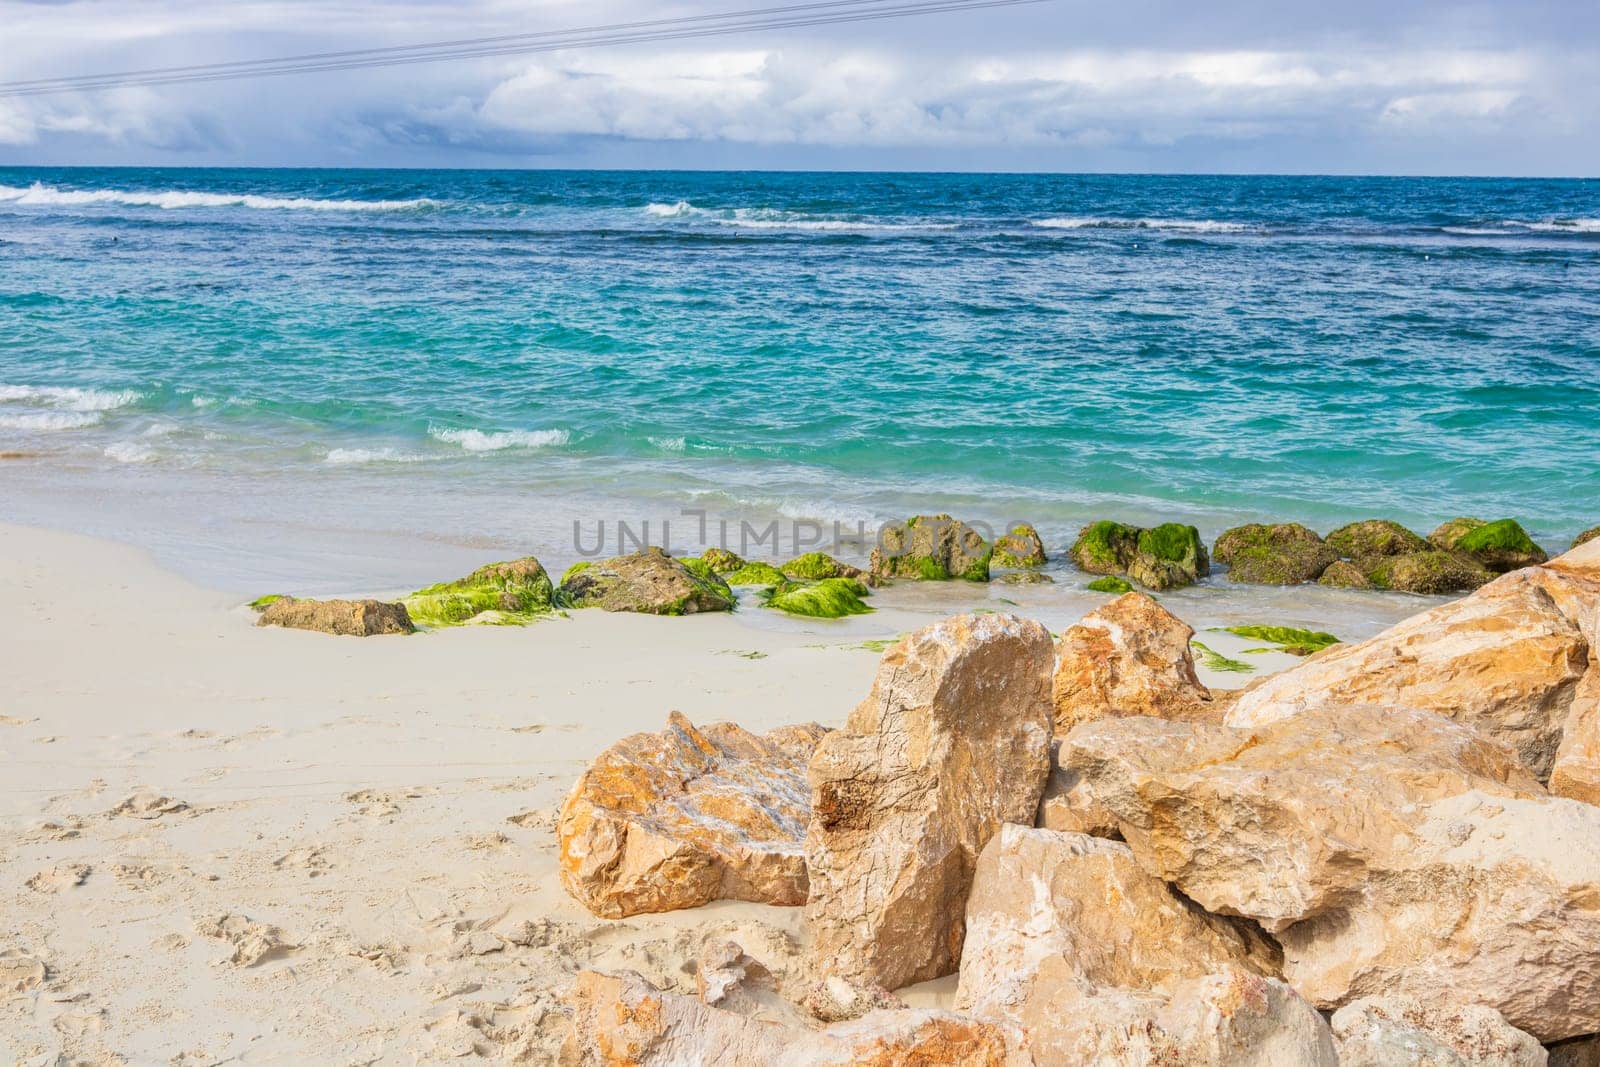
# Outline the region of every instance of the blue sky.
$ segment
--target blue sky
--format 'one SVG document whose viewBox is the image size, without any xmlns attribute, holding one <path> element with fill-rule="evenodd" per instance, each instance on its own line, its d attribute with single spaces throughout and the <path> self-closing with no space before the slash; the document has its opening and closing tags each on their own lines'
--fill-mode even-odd
<svg viewBox="0 0 1600 1067">
<path fill-rule="evenodd" d="M 1052 0 L 1032 7 L 927 16 L 914 20 L 269 80 L 114 90 L 78 95 L 0 99 L 0 165 L 77 164 L 655 167 L 1600 175 L 1600 3 L 1285 3 Z M 466 0 L 456 3 L 403 0 L 0 0 L 0 80 L 409 43 L 761 6 L 738 0 L 665 4 L 628 0 Z"/>
</svg>

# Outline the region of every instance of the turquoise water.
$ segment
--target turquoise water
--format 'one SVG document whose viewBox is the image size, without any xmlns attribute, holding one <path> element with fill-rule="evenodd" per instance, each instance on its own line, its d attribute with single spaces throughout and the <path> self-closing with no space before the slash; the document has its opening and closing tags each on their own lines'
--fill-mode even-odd
<svg viewBox="0 0 1600 1067">
<path fill-rule="evenodd" d="M 108 526 L 183 522 L 213 543 L 270 543 L 282 528 L 379 537 L 441 536 L 459 545 L 531 544 L 561 559 L 575 520 L 670 517 L 686 506 L 750 522 L 782 517 L 861 523 L 932 508 L 997 522 L 1027 517 L 1059 539 L 1089 517 L 1184 518 L 1212 533 L 1243 518 L 1296 518 L 1321 528 L 1380 513 L 1425 529 L 1453 515 L 1518 516 L 1552 549 L 1600 518 L 1600 181 L 687 173 L 0 169 L 0 450 L 25 454 L 0 465 L 6 518 L 50 518 L 76 507 Z"/>
</svg>

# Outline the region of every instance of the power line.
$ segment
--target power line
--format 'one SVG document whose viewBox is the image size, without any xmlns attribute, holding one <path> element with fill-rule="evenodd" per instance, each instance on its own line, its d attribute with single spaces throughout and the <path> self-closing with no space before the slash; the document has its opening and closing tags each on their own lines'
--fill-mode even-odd
<svg viewBox="0 0 1600 1067">
<path fill-rule="evenodd" d="M 183 84 L 395 66 L 466 59 L 701 38 L 759 31 L 852 23 L 1033 4 L 1050 0 L 817 0 L 813 2 L 744 11 L 481 38 L 217 63 L 0 83 L 0 98 L 101 90 L 120 87 Z"/>
</svg>

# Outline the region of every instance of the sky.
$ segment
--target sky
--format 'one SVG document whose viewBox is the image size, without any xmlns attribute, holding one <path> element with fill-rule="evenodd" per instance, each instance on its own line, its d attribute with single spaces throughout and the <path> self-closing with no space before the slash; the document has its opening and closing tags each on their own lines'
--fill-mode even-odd
<svg viewBox="0 0 1600 1067">
<path fill-rule="evenodd" d="M 1310 4 L 1245 0 L 1045 0 L 1037 5 L 717 38 L 268 79 L 0 99 L 0 165 L 164 165 L 707 168 L 1109 172 L 1600 175 L 1600 2 L 1355 1 Z M 659 3 L 633 0 L 0 0 L 0 81 L 415 43 L 759 7 L 783 0 Z"/>
</svg>

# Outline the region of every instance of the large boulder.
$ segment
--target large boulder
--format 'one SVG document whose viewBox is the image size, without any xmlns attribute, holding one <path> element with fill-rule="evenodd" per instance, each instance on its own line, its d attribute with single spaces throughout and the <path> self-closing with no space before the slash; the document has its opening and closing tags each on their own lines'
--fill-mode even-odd
<svg viewBox="0 0 1600 1067">
<path fill-rule="evenodd" d="M 1600 1030 L 1600 849 L 1600 808 L 1545 795 L 1508 747 L 1430 712 L 1393 708 L 1324 708 L 1250 730 L 1140 719 L 1106 720 L 1081 726 L 1063 741 L 1059 758 L 1112 814 L 1140 864 L 1210 911 L 1256 919 L 1275 934 L 1285 953 L 1285 979 L 1320 1008 L 1334 1008 L 1361 996 L 1405 993 L 1435 1004 L 1469 1001 L 1498 1009 L 1510 1023 L 1546 1042 Z"/>
<path fill-rule="evenodd" d="M 1137 552 L 1140 528 L 1109 520 L 1100 520 L 1083 526 L 1068 553 L 1079 568 L 1087 573 L 1107 575 L 1124 575 Z"/>
<path fill-rule="evenodd" d="M 1443 595 L 1477 589 L 1492 579 L 1493 573 L 1465 555 L 1439 550 L 1425 550 L 1416 552 L 1384 556 L 1364 557 L 1354 562 L 1373 588 L 1427 595 Z"/>
<path fill-rule="evenodd" d="M 403 603 L 413 622 L 433 628 L 464 624 L 521 624 L 552 611 L 553 585 L 543 566 L 536 558 L 530 556 L 511 561 L 492 563 L 479 568 L 464 578 L 423 588 L 406 597 Z"/>
<path fill-rule="evenodd" d="M 1439 548 L 1466 556 L 1492 573 L 1501 574 L 1524 567 L 1545 563 L 1549 558 L 1515 519 L 1503 519 L 1491 522 L 1470 518 L 1457 518 L 1442 524 L 1429 535 L 1428 540 Z"/>
<path fill-rule="evenodd" d="M 1574 707 L 1566 721 L 1560 746 L 1556 752 L 1549 781 L 1549 789 L 1554 794 L 1600 806 L 1600 670 L 1592 665 L 1574 701 Z M 1591 649 L 1591 658 L 1597 654 Z"/>
<path fill-rule="evenodd" d="M 1029 524 L 1023 523 L 1015 526 L 1006 534 L 996 539 L 992 561 L 995 566 L 1018 568 L 1041 567 L 1047 562 L 1045 547 L 1035 528 Z"/>
<path fill-rule="evenodd" d="M 1355 589 L 1371 589 L 1372 584 L 1363 571 L 1351 561 L 1337 560 L 1328 565 L 1317 580 L 1318 584 L 1332 588 Z"/>
<path fill-rule="evenodd" d="M 878 543 L 871 553 L 870 573 L 876 579 L 946 580 L 961 579 L 981 582 L 988 581 L 992 547 L 971 527 L 945 514 L 915 516 L 903 522 L 886 525 L 879 532 Z"/>
<path fill-rule="evenodd" d="M 1348 524 L 1329 533 L 1324 541 L 1342 557 L 1358 560 L 1380 557 L 1398 556 L 1425 551 L 1431 547 L 1423 538 L 1392 520 L 1372 519 Z"/>
<path fill-rule="evenodd" d="M 805 845 L 811 884 L 806 910 L 811 959 L 818 974 L 890 989 L 955 972 L 961 956 L 966 898 L 979 853 L 1003 822 L 1033 823 L 1050 765 L 1052 642 L 1043 625 L 1007 614 L 957 615 L 909 635 L 884 654 L 869 696 L 850 713 L 847 726 L 825 738 L 811 761 L 812 817 Z"/>
<path fill-rule="evenodd" d="M 1546 1067 L 1547 1053 L 1534 1037 L 1513 1027 L 1495 1009 L 1474 1005 L 1456 1006 L 1446 1002 L 1425 1002 L 1409 996 L 1364 997 L 1339 1009 L 1330 1019 L 1338 1045 L 1340 1067 Z"/>
<path fill-rule="evenodd" d="M 1047 1067 L 1028 1053 L 1025 1038 L 1013 1027 L 930 1010 L 876 1011 L 853 1021 L 818 1030 L 775 1021 L 765 1021 L 713 1007 L 696 998 L 657 990 L 637 974 L 582 971 L 577 975 L 570 997 L 571 1028 L 560 1053 L 562 1067 L 748 1067 L 753 1064 L 792 1067 L 881 1067 L 955 1065 L 962 1067 Z"/>
<path fill-rule="evenodd" d="M 1053 686 L 1054 721 L 1057 733 L 1063 734 L 1079 723 L 1112 716 L 1153 716 L 1161 718 L 1188 719 L 1214 717 L 1211 692 L 1198 681 L 1190 643 L 1194 630 L 1143 593 L 1128 593 L 1094 611 L 1062 634 Z"/>
<path fill-rule="evenodd" d="M 1101 519 L 1082 528 L 1069 553 L 1081 570 L 1096 574 L 1125 576 L 1146 587 L 1160 591 L 1192 584 L 1210 573 L 1209 556 L 1196 528 L 1171 522 L 1147 529 Z"/>
<path fill-rule="evenodd" d="M 260 611 L 256 625 L 292 628 L 346 636 L 367 636 L 414 633 L 415 628 L 404 605 L 370 599 L 356 600 L 315 600 L 281 596 L 266 602 Z"/>
<path fill-rule="evenodd" d="M 791 579 L 806 581 L 841 578 L 860 579 L 866 576 L 861 569 L 842 562 L 826 553 L 815 551 L 799 556 L 781 565 L 779 569 L 783 575 Z"/>
<path fill-rule="evenodd" d="M 803 905 L 808 885 L 803 839 L 811 808 L 804 770 L 825 730 L 817 725 L 784 727 L 759 737 L 729 722 L 696 728 L 680 713 L 672 712 L 666 731 L 627 736 L 595 758 L 564 801 L 558 823 L 561 881 L 570 893 L 597 915 L 612 918 L 698 906 L 717 899 L 735 899 L 780 905 Z"/>
<path fill-rule="evenodd" d="M 1360 704 L 1403 705 L 1437 712 L 1469 724 L 1514 746 L 1530 769 L 1542 780 L 1549 777 L 1564 727 L 1577 702 L 1582 679 L 1591 668 L 1594 634 L 1600 624 L 1583 622 L 1600 612 L 1600 573 L 1594 580 L 1561 571 L 1559 559 L 1549 567 L 1533 568 L 1503 576 L 1471 596 L 1411 617 L 1366 642 L 1335 646 L 1307 662 L 1254 685 L 1234 702 L 1225 721 L 1234 726 L 1257 726 L 1315 709 Z"/>
<path fill-rule="evenodd" d="M 1316 581 L 1340 555 L 1313 531 L 1297 523 L 1278 524 L 1249 524 L 1227 530 L 1215 541 L 1213 558 L 1228 567 L 1228 576 L 1233 581 L 1255 584 L 1290 585 Z"/>
<path fill-rule="evenodd" d="M 563 602 L 575 608 L 597 607 L 611 612 L 634 612 L 671 616 L 732 610 L 737 600 L 728 584 L 713 572 L 710 565 L 699 559 L 680 560 L 672 557 L 656 546 L 598 563 L 580 563 L 566 571 L 559 589 Z"/>
</svg>

